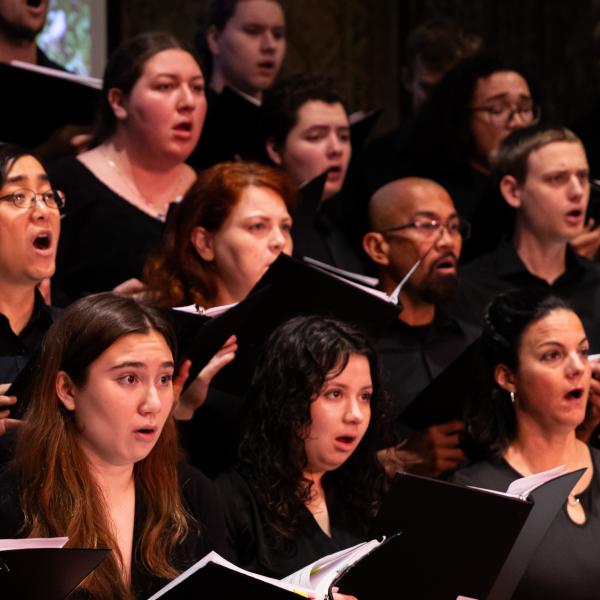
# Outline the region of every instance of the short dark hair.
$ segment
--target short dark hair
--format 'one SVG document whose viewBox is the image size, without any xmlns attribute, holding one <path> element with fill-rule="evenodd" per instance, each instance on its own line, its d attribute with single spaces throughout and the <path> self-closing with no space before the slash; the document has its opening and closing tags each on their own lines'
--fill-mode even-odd
<svg viewBox="0 0 600 600">
<path fill-rule="evenodd" d="M 98 108 L 95 126 L 93 144 L 98 145 L 111 136 L 115 131 L 117 121 L 108 100 L 108 93 L 111 88 L 119 88 L 126 97 L 130 92 L 142 74 L 146 62 L 162 51 L 173 49 L 189 51 L 173 34 L 158 31 L 141 33 L 123 42 L 109 58 L 104 73 L 102 94 Z"/>
<path fill-rule="evenodd" d="M 531 153 L 551 143 L 558 142 L 579 143 L 583 148 L 583 144 L 578 136 L 569 129 L 550 125 L 542 125 L 538 124 L 513 131 L 503 140 L 492 162 L 494 173 L 498 180 L 507 175 L 512 175 L 520 184 L 525 182 L 528 172 L 528 161 Z"/>
<path fill-rule="evenodd" d="M 405 47 L 405 66 L 411 74 L 418 56 L 425 66 L 432 71 L 439 72 L 447 70 L 461 60 L 477 52 L 482 40 L 477 36 L 465 34 L 457 25 L 447 20 L 433 19 L 423 23 L 411 31 L 408 36 Z"/>
<path fill-rule="evenodd" d="M 346 103 L 342 96 L 335 88 L 331 79 L 320 77 L 310 77 L 303 75 L 297 75 L 280 82 L 265 93 L 262 108 L 262 113 L 260 129 L 260 138 L 266 144 L 267 140 L 272 140 L 278 148 L 283 147 L 289 133 L 298 122 L 298 112 L 303 105 L 310 101 L 321 101 L 328 104 L 341 103 L 347 113 Z"/>
<path fill-rule="evenodd" d="M 31 156 L 41 163 L 43 162 L 29 150 L 23 147 L 9 143 L 0 142 L 0 187 L 3 186 L 10 171 L 16 161 L 25 156 Z"/>
<path fill-rule="evenodd" d="M 495 368 L 501 364 L 514 372 L 519 366 L 519 354 L 523 336 L 528 327 L 557 310 L 573 310 L 565 300 L 549 294 L 544 290 L 523 289 L 509 291 L 496 296 L 487 307 L 481 342 L 480 366 L 482 379 L 481 393 L 471 401 L 467 408 L 466 419 L 468 425 L 469 447 L 472 455 L 478 458 L 499 458 L 516 434 L 516 422 L 514 410 L 507 392 L 499 387 L 495 381 Z"/>
<path fill-rule="evenodd" d="M 387 413 L 385 396 L 381 387 L 376 354 L 366 337 L 354 327 L 343 322 L 317 316 L 302 316 L 291 319 L 275 330 L 268 340 L 254 376 L 248 396 L 244 434 L 240 447 L 241 466 L 253 489 L 265 521 L 275 543 L 293 539 L 300 527 L 302 507 L 310 497 L 310 483 L 303 476 L 307 461 L 304 445 L 304 433 L 311 424 L 310 405 L 319 393 L 329 374 L 342 372 L 352 355 L 365 356 L 369 362 L 373 389 L 371 401 L 371 419 L 366 434 L 352 456 L 339 468 L 325 475 L 323 481 L 325 486 L 334 486 L 337 492 L 366 519 L 373 515 L 378 505 L 380 490 L 384 476 L 375 454 L 382 442 L 384 419 Z"/>
</svg>

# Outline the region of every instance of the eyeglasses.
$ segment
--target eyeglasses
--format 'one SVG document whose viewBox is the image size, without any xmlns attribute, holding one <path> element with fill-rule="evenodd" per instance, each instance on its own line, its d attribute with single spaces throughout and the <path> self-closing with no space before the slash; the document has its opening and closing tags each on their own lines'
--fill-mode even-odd
<svg viewBox="0 0 600 600">
<path fill-rule="evenodd" d="M 541 107 L 530 102 L 515 106 L 508 104 L 502 104 L 478 107 L 470 107 L 468 111 L 482 113 L 486 121 L 493 126 L 503 127 L 510 123 L 514 116 L 518 115 L 521 121 L 529 125 L 535 124 L 540 120 L 541 114 Z"/>
<path fill-rule="evenodd" d="M 32 190 L 26 189 L 20 189 L 1 197 L 0 200 L 9 201 L 16 207 L 24 209 L 28 209 L 35 205 L 38 198 L 49 208 L 60 210 L 65 206 L 65 196 L 63 192 L 59 190 L 51 190 L 40 193 L 36 193 Z"/>
<path fill-rule="evenodd" d="M 426 217 L 417 217 L 410 223 L 380 230 L 377 232 L 384 234 L 396 232 L 411 228 L 415 230 L 422 238 L 429 240 L 433 240 L 437 235 L 441 235 L 442 229 L 446 229 L 452 237 L 456 237 L 460 236 L 464 240 L 469 238 L 471 231 L 471 224 L 467 221 L 459 217 L 455 217 L 450 219 L 445 223 L 437 219 Z"/>
</svg>

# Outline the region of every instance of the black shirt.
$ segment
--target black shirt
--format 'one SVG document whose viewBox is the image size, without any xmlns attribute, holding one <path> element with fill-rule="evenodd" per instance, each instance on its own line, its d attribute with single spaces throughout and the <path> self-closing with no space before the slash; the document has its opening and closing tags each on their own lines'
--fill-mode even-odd
<svg viewBox="0 0 600 600">
<path fill-rule="evenodd" d="M 26 326 L 18 335 L 13 332 L 6 316 L 0 313 L 0 383 L 12 383 L 30 359 L 40 350 L 43 337 L 50 326 L 55 319 L 58 313 L 57 309 L 46 305 L 39 291 L 36 289 L 32 315 Z"/>
<path fill-rule="evenodd" d="M 57 268 L 53 283 L 73 300 L 84 294 L 110 290 L 127 279 L 141 277 L 147 255 L 160 243 L 164 226 L 161 221 L 142 211 L 112 190 L 101 181 L 82 163 L 73 156 L 52 162 L 47 170 L 54 187 L 63 191 L 66 197 L 65 215 L 62 221 L 57 260 Z"/>
<path fill-rule="evenodd" d="M 563 600 L 567 599 L 588 600 L 597 599 L 600 594 L 600 571 L 599 567 L 600 545 L 600 451 L 591 449 L 594 473 L 591 483 L 578 497 L 588 517 L 584 525 L 579 525 L 572 522 L 567 513 L 566 506 L 558 513 L 536 551 L 513 597 L 514 600 Z M 464 484 L 478 486 L 505 492 L 511 482 L 522 476 L 503 460 L 498 463 L 484 462 L 478 463 L 456 473 L 455 480 Z"/>
<path fill-rule="evenodd" d="M 566 300 L 572 307 L 582 320 L 591 344 L 592 350 L 600 349 L 600 265 L 579 256 L 567 245 L 566 268 L 563 274 L 559 276 L 552 285 L 529 272 L 517 253 L 513 243 L 504 240 L 494 251 L 479 258 L 468 264 L 462 271 L 463 277 L 481 289 L 487 302 L 496 294 L 511 289 L 528 289 L 545 290 Z"/>
<path fill-rule="evenodd" d="M 302 508 L 301 534 L 294 540 L 291 548 L 285 550 L 274 548 L 267 533 L 265 524 L 251 487 L 239 472 L 232 471 L 220 476 L 216 481 L 224 505 L 228 541 L 234 555 L 233 562 L 244 569 L 281 579 L 324 556 L 338 551 L 364 541 L 367 531 L 366 520 L 348 509 L 343 498 L 337 497 L 334 491 L 327 490 L 327 501 L 331 530 L 331 538 L 322 530 L 308 509 Z"/>
<path fill-rule="evenodd" d="M 396 321 L 385 335 L 381 337 L 375 345 L 380 358 L 383 380 L 392 399 L 394 408 L 394 416 L 398 417 L 412 402 L 418 394 L 422 391 L 464 351 L 480 334 L 481 330 L 477 320 L 469 321 L 442 306 L 436 306 L 434 321 L 427 326 L 410 326 L 400 320 Z"/>
<path fill-rule="evenodd" d="M 213 550 L 229 559 L 230 552 L 226 540 L 223 512 L 213 483 L 199 471 L 184 465 L 179 472 L 180 489 L 185 508 L 198 523 L 199 528 L 191 524 L 188 535 L 177 547 L 171 563 L 182 571 L 189 567 Z M 19 501 L 19 488 L 13 472 L 0 476 L 0 539 L 22 537 L 23 516 Z M 136 497 L 134 523 L 134 548 L 132 554 L 132 588 L 137 599 L 144 600 L 166 585 L 168 581 L 156 577 L 144 571 L 136 560 L 145 512 L 141 490 L 136 483 Z M 79 592 L 68 597 L 74 600 L 87 600 L 90 595 Z M 66 532 L 55 532 L 54 535 L 61 536 Z"/>
</svg>

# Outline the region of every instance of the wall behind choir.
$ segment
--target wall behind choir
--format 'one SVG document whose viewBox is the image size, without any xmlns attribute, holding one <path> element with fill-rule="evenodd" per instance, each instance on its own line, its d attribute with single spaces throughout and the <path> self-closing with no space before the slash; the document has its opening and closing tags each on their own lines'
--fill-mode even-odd
<svg viewBox="0 0 600 600">
<path fill-rule="evenodd" d="M 331 76 L 348 99 L 352 110 L 380 107 L 386 108 L 378 128 L 382 132 L 400 123 L 406 105 L 400 80 L 403 44 L 410 29 L 429 18 L 442 16 L 459 22 L 468 31 L 482 35 L 487 42 L 500 49 L 509 58 L 522 64 L 532 74 L 546 114 L 555 120 L 569 123 L 590 107 L 597 95 L 599 75 L 594 69 L 592 31 L 600 16 L 600 0 L 579 0 L 572 2 L 561 0 L 283 0 L 288 23 L 288 53 L 283 74 L 306 72 Z M 119 5 L 119 38 L 147 29 L 168 29 L 191 44 L 201 27 L 207 0 L 122 0 Z"/>
</svg>

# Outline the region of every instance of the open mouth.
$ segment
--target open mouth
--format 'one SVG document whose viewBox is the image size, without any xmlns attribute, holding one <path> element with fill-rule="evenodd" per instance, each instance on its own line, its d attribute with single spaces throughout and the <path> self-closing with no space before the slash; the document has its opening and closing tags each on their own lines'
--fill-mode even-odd
<svg viewBox="0 0 600 600">
<path fill-rule="evenodd" d="M 354 442 L 355 438 L 354 436 L 337 436 L 336 441 L 340 442 L 347 445 L 351 444 Z"/>
<path fill-rule="evenodd" d="M 191 132 L 192 128 L 192 126 L 191 122 L 181 122 L 173 128 L 177 131 L 184 132 Z"/>
<path fill-rule="evenodd" d="M 564 397 L 568 400 L 577 400 L 582 398 L 583 394 L 583 388 L 576 388 L 574 389 L 569 391 Z"/>
<path fill-rule="evenodd" d="M 46 250 L 50 248 L 52 240 L 49 232 L 41 233 L 36 236 L 33 241 L 33 245 L 35 249 L 42 250 Z"/>
<path fill-rule="evenodd" d="M 574 209 L 566 213 L 567 218 L 571 219 L 572 220 L 576 220 L 580 219 L 583 215 L 583 213 L 582 209 Z"/>
<path fill-rule="evenodd" d="M 26 1 L 27 5 L 32 7 L 37 8 L 41 6 L 43 0 L 28 0 Z"/>
<path fill-rule="evenodd" d="M 446 271 L 456 271 L 456 264 L 457 262 L 455 257 L 451 254 L 447 254 L 439 258 L 435 261 L 433 266 L 435 270 Z"/>
<path fill-rule="evenodd" d="M 273 70 L 275 67 L 275 62 L 273 61 L 263 61 L 258 63 L 258 65 L 260 69 L 269 70 Z"/>
</svg>

